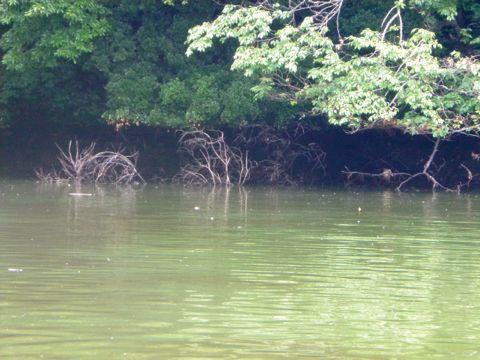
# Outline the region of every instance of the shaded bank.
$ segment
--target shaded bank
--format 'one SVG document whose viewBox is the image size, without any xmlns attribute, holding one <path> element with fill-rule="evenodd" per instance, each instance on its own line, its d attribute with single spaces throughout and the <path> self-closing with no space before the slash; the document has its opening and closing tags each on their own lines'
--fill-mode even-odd
<svg viewBox="0 0 480 360">
<path fill-rule="evenodd" d="M 464 190 L 478 186 L 480 169 L 480 142 L 476 137 L 460 136 L 436 144 L 430 137 L 405 135 L 397 131 L 370 131 L 348 134 L 339 128 L 312 129 L 293 127 L 287 130 L 276 130 L 259 126 L 242 130 L 222 129 L 226 144 L 248 153 L 249 158 L 258 168 L 248 183 L 287 185 L 339 185 L 395 188 L 410 175 L 418 175 L 406 184 L 404 189 L 412 188 L 429 189 L 433 187 L 428 175 L 432 176 L 443 186 L 454 189 L 460 184 Z M 1 134 L 1 172 L 3 177 L 35 178 L 34 169 L 41 167 L 49 169 L 57 163 L 58 149 L 55 144 L 65 147 L 72 138 L 86 146 L 95 141 L 97 150 L 122 147 L 139 153 L 137 167 L 144 178 L 150 182 L 170 180 L 190 161 L 179 148 L 180 132 L 141 126 L 116 131 L 111 127 L 99 125 L 95 127 L 66 129 L 61 131 L 29 131 L 13 128 L 3 130 Z M 423 174 L 427 162 L 430 166 Z M 322 155 L 321 159 L 314 157 Z"/>
<path fill-rule="evenodd" d="M 0 164 L 3 177 L 24 178 L 35 178 L 34 170 L 38 168 L 50 169 L 58 163 L 59 150 L 57 145 L 63 149 L 67 147 L 70 140 L 78 140 L 81 146 L 86 147 L 95 141 L 97 151 L 114 148 L 124 147 L 129 151 L 139 151 L 138 167 L 143 175 L 150 180 L 160 177 L 173 175 L 178 167 L 176 160 L 176 140 L 174 134 L 164 131 L 143 127 L 120 132 L 115 130 L 110 126 L 100 125 L 94 126 L 56 130 L 45 129 L 41 130 L 18 128 L 5 129 L 1 133 L 1 153 Z"/>
</svg>

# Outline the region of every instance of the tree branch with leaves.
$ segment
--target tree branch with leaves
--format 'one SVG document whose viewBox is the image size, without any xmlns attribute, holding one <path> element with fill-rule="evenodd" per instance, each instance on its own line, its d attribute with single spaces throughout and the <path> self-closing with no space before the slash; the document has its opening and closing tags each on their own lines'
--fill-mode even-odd
<svg viewBox="0 0 480 360">
<path fill-rule="evenodd" d="M 420 28 L 414 29 L 407 38 L 403 33 L 402 9 L 406 6 L 405 1 L 398 0 L 384 19 L 382 28 L 375 31 L 367 28 L 358 35 L 343 39 L 330 34 L 329 23 L 341 9 L 342 1 L 307 1 L 289 2 L 287 6 L 282 2 L 265 1 L 253 6 L 226 5 L 220 17 L 190 30 L 187 55 L 203 51 L 215 45 L 216 41 L 224 42 L 233 38 L 238 42 L 231 69 L 241 71 L 247 76 L 256 79 L 257 84 L 253 89 L 259 97 L 269 97 L 274 99 L 306 104 L 310 114 L 327 116 L 330 123 L 356 130 L 366 128 L 396 127 L 412 134 L 431 134 L 435 137 L 442 138 L 453 132 L 478 130 L 480 115 L 480 64 L 476 58 L 463 56 L 456 52 L 441 57 L 436 54 L 441 47 L 433 32 Z"/>
</svg>

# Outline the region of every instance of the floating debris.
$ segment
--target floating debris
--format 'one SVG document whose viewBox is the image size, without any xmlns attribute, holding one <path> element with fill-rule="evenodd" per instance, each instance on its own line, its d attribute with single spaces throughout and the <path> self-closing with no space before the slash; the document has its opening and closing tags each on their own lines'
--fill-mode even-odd
<svg viewBox="0 0 480 360">
<path fill-rule="evenodd" d="M 71 196 L 93 196 L 93 194 L 91 193 L 79 193 L 73 192 L 68 194 Z"/>
</svg>

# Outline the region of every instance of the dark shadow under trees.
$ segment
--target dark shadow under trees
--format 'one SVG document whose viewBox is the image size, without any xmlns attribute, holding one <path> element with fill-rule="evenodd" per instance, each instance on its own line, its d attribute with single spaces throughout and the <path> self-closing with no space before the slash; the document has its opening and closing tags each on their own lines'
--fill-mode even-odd
<svg viewBox="0 0 480 360">
<path fill-rule="evenodd" d="M 225 133 L 221 131 L 209 131 L 199 130 L 182 133 L 178 143 L 178 149 L 183 165 L 173 179 L 174 182 L 190 185 L 242 185 L 250 183 L 276 185 L 297 185 L 311 183 L 320 177 L 324 177 L 326 171 L 325 164 L 326 154 L 316 142 L 305 143 L 303 138 L 307 131 L 304 127 L 298 125 L 295 129 L 281 131 L 265 125 L 255 125 L 243 128 L 232 134 L 230 142 L 226 137 Z"/>
<path fill-rule="evenodd" d="M 65 143 L 64 138 L 75 138 L 76 134 L 31 135 L 24 141 L 14 133 L 8 134 L 3 143 L 5 155 L 1 163 L 4 173 L 13 176 L 16 172 L 16 167 L 20 166 L 19 176 L 24 178 L 34 174 L 32 170 L 36 168 L 38 178 L 46 182 L 62 182 L 69 181 L 115 183 L 144 182 L 171 181 L 185 185 L 210 185 L 225 186 L 255 184 L 282 186 L 317 185 L 396 189 L 400 191 L 408 191 L 413 189 L 451 191 L 465 191 L 476 188 L 480 182 L 480 141 L 476 136 L 456 135 L 441 141 L 428 136 L 408 136 L 398 131 L 372 130 L 349 134 L 338 128 L 317 128 L 297 125 L 282 131 L 262 124 L 238 129 L 226 129 L 214 131 L 197 130 L 180 134 L 165 130 L 148 128 L 123 129 L 121 135 L 110 130 L 112 135 L 79 133 L 79 142 L 57 148 L 54 143 Z M 98 144 L 93 149 L 92 143 Z"/>
</svg>

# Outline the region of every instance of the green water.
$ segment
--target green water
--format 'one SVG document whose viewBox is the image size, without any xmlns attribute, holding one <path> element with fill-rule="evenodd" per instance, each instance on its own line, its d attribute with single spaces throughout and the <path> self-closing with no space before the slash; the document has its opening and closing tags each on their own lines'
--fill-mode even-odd
<svg viewBox="0 0 480 360">
<path fill-rule="evenodd" d="M 324 190 L 273 189 L 189 190 L 171 187 L 136 189 L 82 188 L 95 194 L 90 197 L 70 197 L 71 188 L 23 183 L 1 183 L 0 188 L 0 359 L 419 359 L 480 359 L 480 198 L 475 195 L 370 193 L 336 192 Z"/>
</svg>

